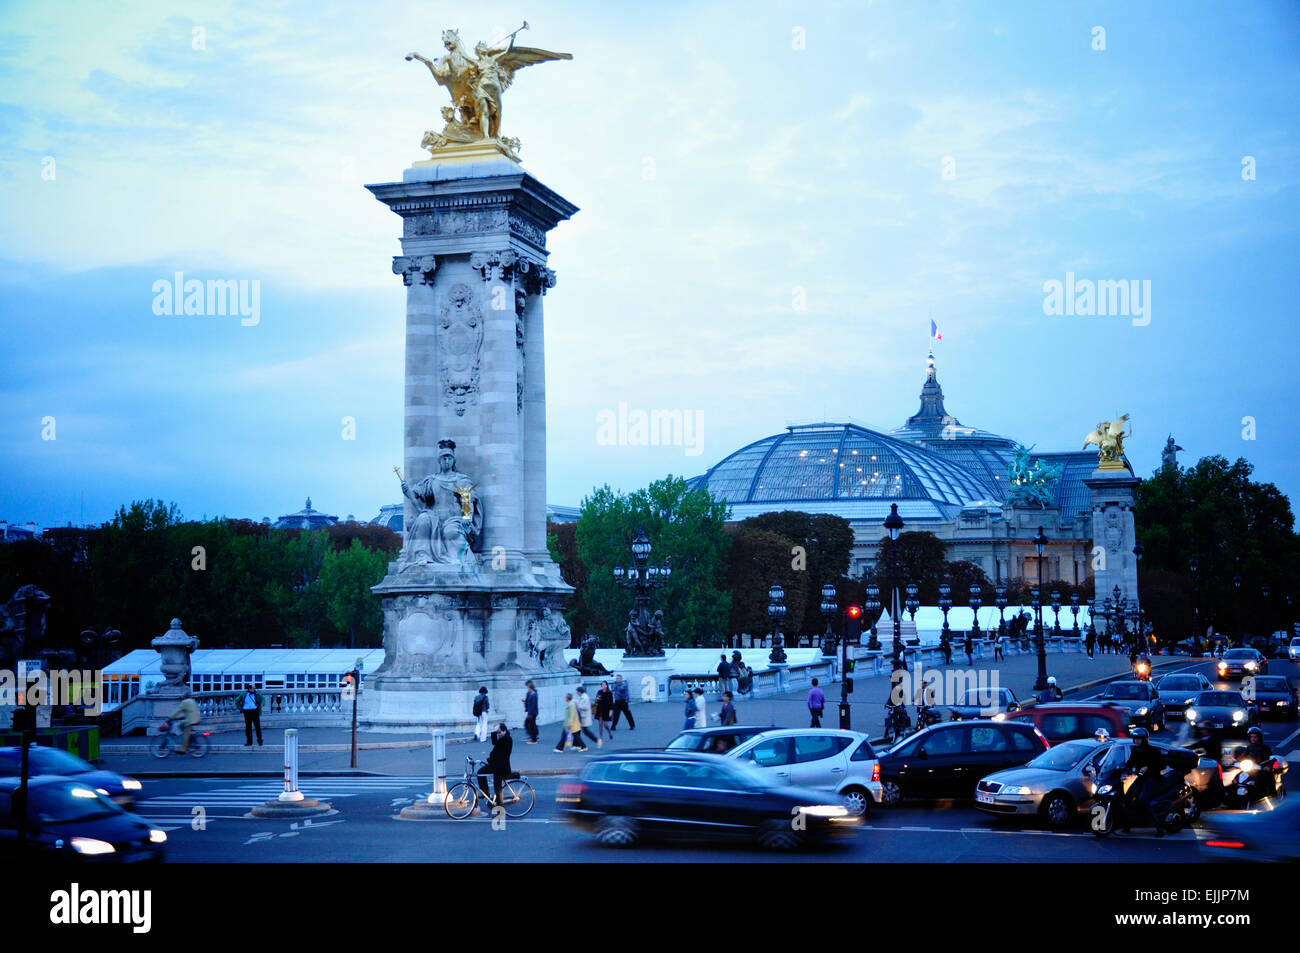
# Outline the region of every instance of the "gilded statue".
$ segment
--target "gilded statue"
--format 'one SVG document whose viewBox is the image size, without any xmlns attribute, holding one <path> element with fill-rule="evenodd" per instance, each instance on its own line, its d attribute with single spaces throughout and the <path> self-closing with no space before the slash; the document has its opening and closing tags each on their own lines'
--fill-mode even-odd
<svg viewBox="0 0 1300 953">
<path fill-rule="evenodd" d="M 477 573 L 477 562 L 473 550 L 481 537 L 483 528 L 483 506 L 479 495 L 473 492 L 477 486 L 456 469 L 454 440 L 441 440 L 439 444 L 439 471 L 420 480 L 412 486 L 402 479 L 401 488 L 404 495 L 415 507 L 416 515 L 406 533 L 398 568 L 412 566 L 452 566 L 469 573 Z"/>
<path fill-rule="evenodd" d="M 434 155 L 454 145 L 485 141 L 495 142 L 513 157 L 519 149 L 518 139 L 500 136 L 502 112 L 502 95 L 510 86 L 517 71 L 530 65 L 555 60 L 572 60 L 572 54 L 515 46 L 515 35 L 529 27 L 525 20 L 522 27 L 507 37 L 505 45 L 493 46 L 479 41 L 471 53 L 464 45 L 457 30 L 445 30 L 441 36 L 446 53 L 434 62 L 413 51 L 404 59 L 424 63 L 438 84 L 447 88 L 453 105 L 441 108 L 445 126 L 441 132 L 427 131 L 421 145 Z"/>
<path fill-rule="evenodd" d="M 1086 436 L 1083 450 L 1092 445 L 1098 446 L 1099 454 L 1098 470 L 1121 470 L 1126 468 L 1123 460 L 1124 454 L 1123 441 L 1131 435 L 1130 414 L 1125 414 L 1110 422 L 1102 421 Z"/>
</svg>

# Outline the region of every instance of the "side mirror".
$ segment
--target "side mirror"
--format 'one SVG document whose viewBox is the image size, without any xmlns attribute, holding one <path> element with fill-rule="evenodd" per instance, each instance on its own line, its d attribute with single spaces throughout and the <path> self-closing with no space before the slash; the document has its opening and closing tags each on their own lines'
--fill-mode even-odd
<svg viewBox="0 0 1300 953">
<path fill-rule="evenodd" d="M 1084 773 L 1090 776 L 1095 776 L 1097 772 L 1096 766 L 1090 763 L 1085 766 Z"/>
</svg>

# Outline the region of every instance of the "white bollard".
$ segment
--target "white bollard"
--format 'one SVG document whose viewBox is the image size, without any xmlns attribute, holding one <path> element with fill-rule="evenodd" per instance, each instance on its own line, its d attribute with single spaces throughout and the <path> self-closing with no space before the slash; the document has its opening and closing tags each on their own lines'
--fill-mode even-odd
<svg viewBox="0 0 1300 953">
<path fill-rule="evenodd" d="M 434 729 L 432 734 L 433 784 L 433 790 L 427 799 L 430 804 L 441 803 L 447 793 L 446 776 L 446 753 L 445 749 L 446 731 L 441 729 Z"/>
<path fill-rule="evenodd" d="M 298 790 L 298 729 L 285 729 L 284 748 L 284 791 L 278 797 L 279 802 L 298 802 L 304 800 L 304 795 Z"/>
</svg>

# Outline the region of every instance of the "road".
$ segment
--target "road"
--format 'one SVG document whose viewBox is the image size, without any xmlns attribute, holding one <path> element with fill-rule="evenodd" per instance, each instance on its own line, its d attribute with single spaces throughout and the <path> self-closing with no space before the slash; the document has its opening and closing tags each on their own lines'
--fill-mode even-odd
<svg viewBox="0 0 1300 953">
<path fill-rule="evenodd" d="M 304 821 L 273 821 L 248 817 L 249 809 L 279 794 L 282 783 L 271 779 L 202 778 L 149 780 L 135 811 L 169 833 L 169 859 L 176 862 L 234 861 L 264 863 L 290 862 L 549 861 L 609 862 L 619 856 L 556 818 L 555 796 L 562 777 L 534 777 L 538 803 L 529 818 L 494 822 L 490 815 L 464 820 L 407 821 L 397 817 L 400 808 L 429 793 L 430 780 L 419 777 L 306 777 L 300 784 L 306 795 L 331 802 L 336 812 Z M 779 856 L 790 862 L 861 862 L 881 859 L 921 861 L 1041 861 L 1095 863 L 1140 862 L 1193 862 L 1199 859 L 1194 830 L 1159 839 L 1143 832 L 1097 839 L 1083 825 L 1064 833 L 1017 829 L 977 811 L 967 803 L 909 803 L 895 809 L 873 811 L 865 828 L 851 841 L 828 850 Z M 635 851 L 638 861 L 765 861 L 775 857 L 756 848 L 710 844 L 669 843 L 644 845 Z M 1268 744 L 1300 765 L 1297 722 L 1268 722 L 1264 726 Z M 1213 662 L 1194 660 L 1161 671 L 1200 670 L 1212 675 Z M 1297 677 L 1295 664 L 1275 664 L 1273 673 Z M 1294 791 L 1300 776 L 1287 784 Z"/>
</svg>

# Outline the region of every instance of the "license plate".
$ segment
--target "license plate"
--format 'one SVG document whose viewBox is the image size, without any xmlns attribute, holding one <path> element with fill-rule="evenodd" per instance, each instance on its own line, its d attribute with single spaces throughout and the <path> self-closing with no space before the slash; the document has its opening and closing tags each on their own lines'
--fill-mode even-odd
<svg viewBox="0 0 1300 953">
<path fill-rule="evenodd" d="M 992 794 L 984 792 L 976 792 L 976 801 L 979 803 L 983 803 L 990 804 L 994 803 L 994 797 Z"/>
</svg>

